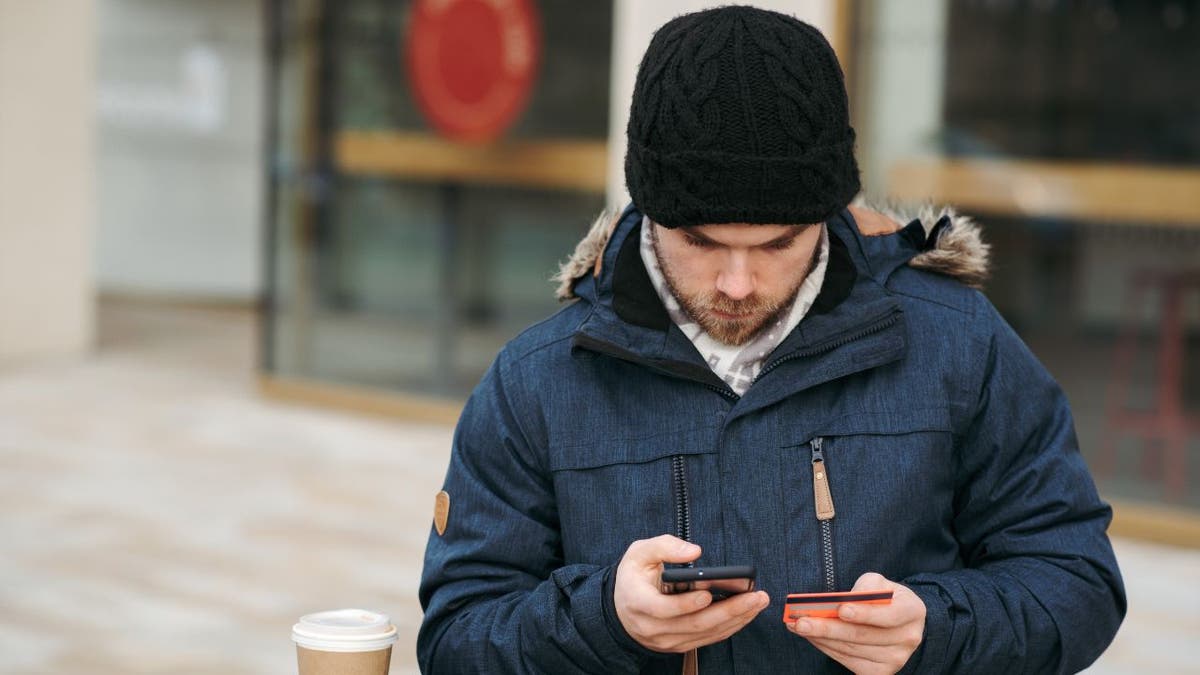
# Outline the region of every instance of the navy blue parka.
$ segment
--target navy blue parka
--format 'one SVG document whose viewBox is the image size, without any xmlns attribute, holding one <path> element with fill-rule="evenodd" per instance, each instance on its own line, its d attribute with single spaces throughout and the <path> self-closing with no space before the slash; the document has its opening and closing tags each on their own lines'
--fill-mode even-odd
<svg viewBox="0 0 1200 675">
<path fill-rule="evenodd" d="M 787 629 L 780 618 L 786 593 L 849 589 L 859 575 L 872 570 L 912 588 L 928 608 L 924 638 L 906 672 L 1061 673 L 1084 669 L 1108 646 L 1126 610 L 1123 585 L 1106 531 L 1112 512 L 1099 498 L 1077 446 L 1071 414 L 1061 389 L 981 293 L 952 278 L 907 265 L 959 225 L 944 217 L 929 235 L 918 220 L 892 235 L 865 237 L 847 210 L 829 222 L 831 253 L 825 284 L 811 311 L 769 357 L 758 379 L 740 398 L 717 377 L 666 314 L 640 260 L 637 239 L 643 216 L 630 206 L 617 220 L 595 275 L 585 274 L 574 286 L 576 301 L 507 344 L 473 393 L 460 418 L 444 487 L 451 502 L 444 534 L 431 530 L 419 596 L 426 613 L 417 644 L 422 671 L 434 673 L 679 673 L 681 657 L 647 651 L 626 635 L 611 606 L 614 569 L 630 542 L 685 529 L 704 550 L 699 565 L 753 564 L 772 605 L 733 638 L 701 649 L 698 662 L 705 673 L 842 672 L 843 668 Z M 824 526 L 815 515 L 812 460 L 820 447 L 837 515 Z"/>
</svg>

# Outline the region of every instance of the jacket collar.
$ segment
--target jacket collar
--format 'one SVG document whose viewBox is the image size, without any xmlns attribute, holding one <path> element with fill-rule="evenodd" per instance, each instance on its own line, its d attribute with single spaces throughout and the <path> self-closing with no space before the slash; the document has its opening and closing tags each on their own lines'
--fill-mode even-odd
<svg viewBox="0 0 1200 675">
<path fill-rule="evenodd" d="M 613 309 L 619 318 L 629 323 L 663 331 L 668 330 L 672 322 L 654 287 L 640 256 L 640 217 L 620 243 L 613 271 Z M 831 234 L 829 260 L 824 283 L 807 315 L 822 314 L 832 310 L 850 295 L 857 277 L 857 272 L 846 246 L 840 238 Z"/>
<path fill-rule="evenodd" d="M 642 214 L 630 205 L 621 215 L 602 255 L 598 276 L 590 275 L 575 286 L 575 294 L 592 304 L 592 310 L 576 332 L 574 346 L 604 353 L 727 391 L 725 384 L 711 371 L 691 342 L 670 319 L 648 276 L 638 250 Z M 874 278 L 861 272 L 862 264 L 849 215 L 845 212 L 827 223 L 830 233 L 830 259 L 823 288 L 809 313 L 768 359 L 763 373 L 784 362 L 812 353 L 816 356 L 838 348 L 838 340 L 851 340 L 861 333 L 899 318 L 899 305 Z"/>
</svg>

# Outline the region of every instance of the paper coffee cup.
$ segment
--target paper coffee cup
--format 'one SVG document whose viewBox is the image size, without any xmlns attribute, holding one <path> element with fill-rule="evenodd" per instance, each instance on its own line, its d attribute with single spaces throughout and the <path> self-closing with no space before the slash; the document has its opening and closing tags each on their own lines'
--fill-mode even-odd
<svg viewBox="0 0 1200 675">
<path fill-rule="evenodd" d="M 358 609 L 342 609 L 305 615 L 293 626 L 292 637 L 297 646 L 297 655 L 300 675 L 388 675 L 392 646 L 397 639 L 397 631 L 386 614 Z"/>
</svg>

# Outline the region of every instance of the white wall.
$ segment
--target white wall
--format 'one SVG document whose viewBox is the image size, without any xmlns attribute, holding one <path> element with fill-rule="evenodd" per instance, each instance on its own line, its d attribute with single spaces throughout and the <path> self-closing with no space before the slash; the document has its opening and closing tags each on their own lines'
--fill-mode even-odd
<svg viewBox="0 0 1200 675">
<path fill-rule="evenodd" d="M 0 364 L 27 359 L 81 354 L 91 346 L 94 329 L 91 254 L 93 209 L 93 130 L 91 108 L 94 89 L 94 6 L 90 0 L 0 0 Z"/>
<path fill-rule="evenodd" d="M 900 2 L 876 0 L 863 20 L 856 57 L 862 61 L 858 74 L 863 81 L 854 87 L 860 100 L 851 103 L 861 115 L 856 121 L 858 136 L 857 152 L 863 175 L 864 193 L 875 199 L 887 194 L 887 174 L 896 161 L 935 153 L 937 149 L 934 140 L 942 125 L 946 25 L 948 18 L 948 0 L 907 0 Z"/>
<path fill-rule="evenodd" d="M 96 259 L 97 281 L 102 291 L 183 298 L 250 300 L 261 291 L 261 222 L 264 187 L 262 178 L 264 53 L 261 3 L 253 0 L 98 0 L 98 94 L 93 105 L 98 121 L 98 217 Z"/>
<path fill-rule="evenodd" d="M 636 77 L 637 67 L 654 31 L 663 24 L 678 15 L 716 6 L 732 4 L 728 1 L 696 0 L 615 0 L 609 130 L 607 192 L 609 207 L 620 208 L 629 201 L 624 179 L 624 160 L 626 148 L 626 128 L 630 103 Z M 818 27 L 832 43 L 833 39 L 836 0 L 761 0 L 744 3 L 792 15 Z"/>
</svg>

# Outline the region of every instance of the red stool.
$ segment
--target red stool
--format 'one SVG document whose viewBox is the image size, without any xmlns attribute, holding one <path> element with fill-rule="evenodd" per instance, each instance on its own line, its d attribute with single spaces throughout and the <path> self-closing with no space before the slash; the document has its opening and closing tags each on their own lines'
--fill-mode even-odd
<svg viewBox="0 0 1200 675">
<path fill-rule="evenodd" d="M 1124 312 L 1122 329 L 1115 348 L 1113 376 L 1108 386 L 1106 406 L 1106 432 L 1102 437 L 1097 473 L 1102 476 L 1111 475 L 1117 464 L 1116 441 L 1120 436 L 1131 435 L 1159 446 L 1161 453 L 1142 452 L 1142 474 L 1148 477 L 1157 470 L 1162 472 L 1168 498 L 1178 501 L 1188 490 L 1187 445 L 1190 435 L 1200 434 L 1200 417 L 1183 408 L 1186 328 L 1184 324 L 1184 302 L 1188 290 L 1200 290 L 1200 272 L 1141 271 L 1132 277 L 1132 289 Z M 1139 313 L 1148 292 L 1152 288 L 1159 293 L 1161 310 L 1157 353 L 1155 402 L 1150 410 L 1131 409 L 1127 405 L 1134 362 L 1138 351 Z"/>
</svg>

